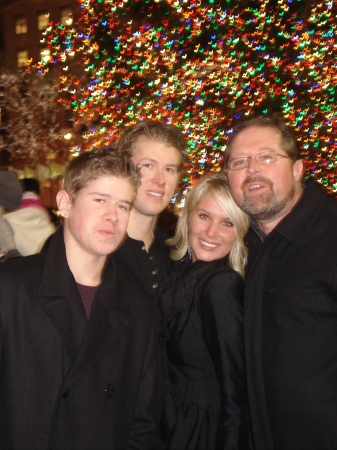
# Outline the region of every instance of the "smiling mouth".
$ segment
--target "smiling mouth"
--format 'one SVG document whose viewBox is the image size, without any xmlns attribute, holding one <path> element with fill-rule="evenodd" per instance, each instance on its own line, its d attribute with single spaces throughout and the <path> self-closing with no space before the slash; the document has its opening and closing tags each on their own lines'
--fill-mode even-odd
<svg viewBox="0 0 337 450">
<path fill-rule="evenodd" d="M 245 180 L 242 186 L 242 189 L 247 192 L 254 193 L 254 192 L 259 193 L 260 190 L 263 190 L 267 188 L 272 188 L 272 183 L 269 179 L 260 177 L 250 177 Z"/>
<path fill-rule="evenodd" d="M 161 197 L 163 197 L 163 195 L 164 194 L 153 191 L 146 191 L 147 194 L 160 198 Z"/>
<path fill-rule="evenodd" d="M 253 184 L 251 185 L 250 185 L 248 190 L 251 191 L 255 190 L 256 189 L 262 188 L 265 186 L 261 184 Z"/>
<path fill-rule="evenodd" d="M 200 243 L 204 246 L 211 249 L 219 247 L 219 245 L 217 244 L 213 244 L 208 242 L 201 239 L 200 238 Z"/>
</svg>

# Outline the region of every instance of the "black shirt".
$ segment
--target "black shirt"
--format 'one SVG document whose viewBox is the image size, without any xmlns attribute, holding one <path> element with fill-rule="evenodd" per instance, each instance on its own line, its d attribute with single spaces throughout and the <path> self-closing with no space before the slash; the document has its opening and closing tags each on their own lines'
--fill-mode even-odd
<svg viewBox="0 0 337 450">
<path fill-rule="evenodd" d="M 173 262 L 169 256 L 169 247 L 165 245 L 165 241 L 168 237 L 158 227 L 155 232 L 155 237 L 153 242 L 150 247 L 148 253 L 145 248 L 144 242 L 135 240 L 130 237 L 128 237 L 123 245 L 118 251 L 119 254 L 129 267 L 149 297 L 154 298 L 157 296 L 159 283 L 160 280 L 171 272 L 173 268 Z"/>
</svg>

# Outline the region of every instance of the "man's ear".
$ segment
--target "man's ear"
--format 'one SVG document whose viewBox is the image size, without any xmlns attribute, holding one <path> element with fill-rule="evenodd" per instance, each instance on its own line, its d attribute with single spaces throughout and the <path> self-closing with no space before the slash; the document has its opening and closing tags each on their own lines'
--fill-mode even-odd
<svg viewBox="0 0 337 450">
<path fill-rule="evenodd" d="M 293 175 L 295 180 L 298 181 L 302 180 L 304 174 L 305 168 L 303 159 L 297 159 L 293 165 Z"/>
<path fill-rule="evenodd" d="M 71 205 L 71 201 L 68 192 L 64 190 L 60 190 L 56 195 L 56 199 L 57 205 L 62 217 L 67 218 L 69 218 L 69 212 Z"/>
</svg>

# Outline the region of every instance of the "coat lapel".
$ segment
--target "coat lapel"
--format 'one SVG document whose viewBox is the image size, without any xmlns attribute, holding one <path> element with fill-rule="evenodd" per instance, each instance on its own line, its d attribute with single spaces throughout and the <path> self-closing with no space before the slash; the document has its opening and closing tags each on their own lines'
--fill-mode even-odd
<svg viewBox="0 0 337 450">
<path fill-rule="evenodd" d="M 69 356 L 72 362 L 74 360 L 81 345 L 88 325 L 84 308 L 77 287 L 75 280 L 69 268 L 66 257 L 63 235 L 63 228 L 61 227 L 53 236 L 48 245 L 44 270 L 39 288 L 38 295 L 41 299 L 43 309 L 50 318 L 58 330 L 63 340 Z"/>
<path fill-rule="evenodd" d="M 142 271 L 138 268 L 142 266 L 142 261 L 139 259 L 138 254 L 134 249 L 131 243 L 131 238 L 128 237 L 122 246 L 119 248 L 117 252 L 124 262 L 128 267 L 131 271 L 146 294 L 144 287 L 144 281 L 142 277 Z"/>
<path fill-rule="evenodd" d="M 108 351 L 114 356 L 112 360 L 118 368 L 118 362 L 123 356 L 123 346 L 126 342 L 125 335 L 128 328 L 131 311 L 126 299 L 127 295 L 123 284 L 119 280 L 126 279 L 131 273 L 124 273 L 121 264 L 117 265 L 112 255 L 105 270 L 102 282 L 97 291 L 89 322 L 87 320 L 84 308 L 73 276 L 67 262 L 63 237 L 63 231 L 61 227 L 53 236 L 45 250 L 47 252 L 45 266 L 39 289 L 38 295 L 41 299 L 43 309 L 60 333 L 70 358 L 71 364 L 62 389 L 68 389 L 88 372 Z"/>
</svg>

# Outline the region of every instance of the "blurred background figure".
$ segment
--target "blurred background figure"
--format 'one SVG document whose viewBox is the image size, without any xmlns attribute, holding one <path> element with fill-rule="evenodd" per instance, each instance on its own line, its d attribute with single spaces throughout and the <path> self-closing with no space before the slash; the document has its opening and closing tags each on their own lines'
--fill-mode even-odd
<svg viewBox="0 0 337 450">
<path fill-rule="evenodd" d="M 21 208 L 6 215 L 5 216 L 14 232 L 14 239 L 18 250 L 22 256 L 38 253 L 49 236 L 54 233 L 55 227 L 51 220 L 48 212 L 40 200 L 40 188 L 37 179 L 22 179 L 22 184 L 23 190 Z"/>
<path fill-rule="evenodd" d="M 14 232 L 4 216 L 5 213 L 15 210 L 21 206 L 22 192 L 20 184 L 15 173 L 7 170 L 5 166 L 1 166 L 0 173 L 0 261 L 21 255 L 16 248 L 16 244 L 14 238 Z M 3 157 L 0 153 L 0 159 Z"/>
</svg>

